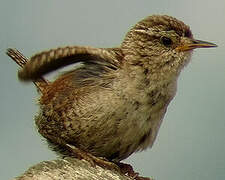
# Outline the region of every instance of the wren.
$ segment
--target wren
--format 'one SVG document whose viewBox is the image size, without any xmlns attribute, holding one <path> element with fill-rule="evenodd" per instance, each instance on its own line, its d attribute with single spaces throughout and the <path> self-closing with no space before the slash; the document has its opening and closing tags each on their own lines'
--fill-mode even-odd
<svg viewBox="0 0 225 180">
<path fill-rule="evenodd" d="M 126 158 L 136 151 L 140 151 L 152 146 L 156 138 L 160 126 L 169 104 L 175 95 L 177 84 L 177 80 L 183 67 L 189 63 L 193 49 L 198 48 L 216 47 L 215 44 L 194 39 L 190 28 L 182 22 L 172 17 L 164 15 L 154 15 L 145 18 L 136 24 L 127 34 L 123 42 L 119 47 L 111 48 L 99 48 L 75 46 L 53 49 L 34 55 L 27 63 L 25 57 L 14 54 L 15 50 L 9 49 L 7 54 L 15 59 L 18 58 L 24 58 L 24 63 L 19 65 L 24 66 L 19 70 L 18 74 L 20 81 L 33 81 L 37 86 L 41 96 L 39 100 L 40 110 L 39 114 L 35 118 L 36 125 L 39 132 L 50 143 L 52 148 L 63 154 L 72 155 L 72 152 L 68 151 L 68 146 L 75 147 L 96 157 L 101 157 L 114 162 L 118 162 Z M 48 73 L 71 64 L 78 64 L 73 69 L 60 75 L 52 82 L 46 81 L 42 76 Z"/>
</svg>

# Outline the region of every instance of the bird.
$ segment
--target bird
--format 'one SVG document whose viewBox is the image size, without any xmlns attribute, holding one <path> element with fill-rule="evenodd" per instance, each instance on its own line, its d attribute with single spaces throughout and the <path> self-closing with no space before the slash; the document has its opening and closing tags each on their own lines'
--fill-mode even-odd
<svg viewBox="0 0 225 180">
<path fill-rule="evenodd" d="M 86 46 L 70 46 L 47 50 L 36 54 L 29 59 L 27 59 L 18 51 L 14 49 L 8 49 L 7 54 L 14 59 L 23 59 L 22 63 L 17 63 L 22 67 L 18 72 L 18 76 L 20 80 L 26 82 L 33 81 L 36 85 L 40 94 L 39 105 L 40 107 L 39 114 L 35 116 L 35 122 L 39 133 L 46 138 L 52 149 L 63 155 L 72 155 L 73 152 L 67 149 L 77 149 L 97 157 L 101 157 L 111 162 L 119 162 L 125 159 L 135 152 L 144 150 L 152 146 L 157 136 L 161 124 L 169 104 L 176 94 L 177 86 L 177 81 L 181 71 L 190 61 L 193 50 L 197 48 L 207 48 L 216 47 L 216 44 L 195 39 L 189 27 L 181 21 L 173 17 L 165 15 L 151 15 L 141 20 L 129 30 L 120 46 L 111 48 L 98 48 Z M 68 65 L 75 65 L 72 69 L 58 75 L 55 80 L 51 81 L 45 80 L 43 76 Z"/>
</svg>

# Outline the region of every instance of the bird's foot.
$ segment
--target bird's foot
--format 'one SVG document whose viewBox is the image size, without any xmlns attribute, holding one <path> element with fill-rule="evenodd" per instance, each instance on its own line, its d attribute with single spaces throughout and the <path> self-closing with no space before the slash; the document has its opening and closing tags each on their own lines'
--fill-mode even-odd
<svg viewBox="0 0 225 180">
<path fill-rule="evenodd" d="M 118 167 L 119 167 L 121 172 L 126 175 L 132 178 L 132 179 L 139 180 L 151 180 L 150 178 L 144 177 L 139 176 L 139 173 L 138 173 L 134 171 L 132 166 L 128 164 L 122 163 L 118 162 L 120 163 L 117 163 Z"/>
</svg>

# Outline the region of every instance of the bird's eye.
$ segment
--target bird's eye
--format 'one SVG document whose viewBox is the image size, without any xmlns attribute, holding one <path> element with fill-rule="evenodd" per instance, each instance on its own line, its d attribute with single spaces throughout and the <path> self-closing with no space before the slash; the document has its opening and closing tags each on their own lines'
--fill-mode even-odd
<svg viewBox="0 0 225 180">
<path fill-rule="evenodd" d="M 163 38 L 162 36 L 160 40 L 163 45 L 167 46 L 167 47 L 172 45 L 173 42 L 172 41 L 170 38 L 163 36 Z"/>
</svg>

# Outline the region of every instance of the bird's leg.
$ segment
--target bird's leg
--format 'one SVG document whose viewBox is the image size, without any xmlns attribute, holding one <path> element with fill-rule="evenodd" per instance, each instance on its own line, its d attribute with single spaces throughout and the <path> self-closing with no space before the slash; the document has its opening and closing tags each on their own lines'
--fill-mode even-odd
<svg viewBox="0 0 225 180">
<path fill-rule="evenodd" d="M 101 157 L 97 157 L 78 148 L 72 145 L 68 144 L 65 145 L 67 146 L 69 151 L 73 153 L 78 159 L 83 159 L 89 162 L 93 166 L 97 165 L 103 168 L 109 169 L 111 170 L 115 170 L 121 173 L 122 174 L 126 175 L 129 177 L 130 177 L 135 180 L 151 180 L 150 178 L 140 177 L 138 173 L 134 171 L 131 165 L 123 163 L 115 163 L 111 162 L 106 159 Z"/>
<path fill-rule="evenodd" d="M 119 165 L 118 167 L 115 163 L 109 161 L 104 158 L 100 157 L 97 157 L 87 152 L 83 151 L 80 149 L 72 145 L 68 144 L 66 144 L 68 150 L 72 152 L 78 159 L 83 159 L 91 163 L 91 165 L 96 166 L 94 165 L 99 165 L 101 167 L 106 168 L 112 170 L 120 171 Z"/>
<path fill-rule="evenodd" d="M 7 55 L 13 59 L 11 60 L 13 60 L 21 67 L 22 67 L 29 61 L 28 58 L 27 58 L 20 52 L 16 49 L 12 49 L 11 48 L 7 49 Z M 33 81 L 33 82 L 37 88 L 38 90 L 38 92 L 42 93 L 48 84 L 49 84 L 47 80 L 46 80 L 42 77 L 38 78 L 38 79 Z"/>
</svg>

